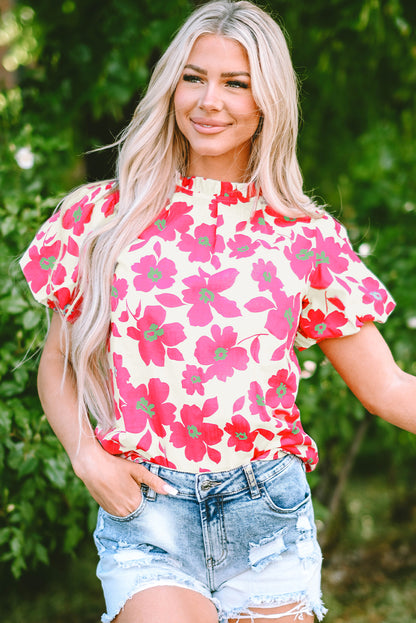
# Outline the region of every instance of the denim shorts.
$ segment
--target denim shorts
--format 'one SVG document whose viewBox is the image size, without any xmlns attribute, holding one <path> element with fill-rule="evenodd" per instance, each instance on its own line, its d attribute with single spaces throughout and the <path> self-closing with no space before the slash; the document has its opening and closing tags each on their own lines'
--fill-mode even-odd
<svg viewBox="0 0 416 623">
<path fill-rule="evenodd" d="M 197 474 L 181 472 L 146 462 L 145 466 L 179 491 L 176 496 L 160 495 L 142 484 L 142 499 L 138 509 L 125 517 L 113 516 L 100 508 L 94 537 L 100 558 L 97 571 L 103 587 L 107 610 L 102 619 L 103 623 L 113 621 L 128 599 L 138 592 L 151 587 L 167 585 L 186 588 L 199 592 L 213 602 L 217 609 L 219 622 L 226 623 L 229 618 L 253 621 L 266 615 L 252 613 L 251 607 L 267 608 L 288 605 L 288 612 L 301 618 L 303 614 L 314 614 L 321 621 L 326 611 L 321 602 L 320 577 L 322 558 L 317 540 L 310 491 L 302 462 L 292 454 L 277 460 L 259 460 L 229 471 Z"/>
</svg>

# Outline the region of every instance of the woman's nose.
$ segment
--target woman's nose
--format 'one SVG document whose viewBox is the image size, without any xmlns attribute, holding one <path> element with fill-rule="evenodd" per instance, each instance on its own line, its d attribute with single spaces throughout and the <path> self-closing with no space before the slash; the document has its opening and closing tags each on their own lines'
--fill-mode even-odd
<svg viewBox="0 0 416 623">
<path fill-rule="evenodd" d="M 199 105 L 200 105 L 200 108 L 208 110 L 221 110 L 224 104 L 219 91 L 219 87 L 214 84 L 207 84 L 201 94 Z"/>
</svg>

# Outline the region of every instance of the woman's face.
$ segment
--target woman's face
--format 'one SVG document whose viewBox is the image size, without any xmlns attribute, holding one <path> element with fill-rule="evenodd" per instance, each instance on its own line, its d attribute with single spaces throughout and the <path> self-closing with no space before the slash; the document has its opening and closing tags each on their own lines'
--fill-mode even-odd
<svg viewBox="0 0 416 623">
<path fill-rule="evenodd" d="M 190 149 L 188 174 L 217 179 L 232 181 L 244 181 L 251 150 L 251 139 L 259 124 L 260 114 L 252 93 L 249 61 L 246 51 L 237 41 L 216 35 L 207 34 L 198 38 L 192 49 L 175 92 L 174 99 L 176 121 L 180 130 L 189 142 Z"/>
</svg>

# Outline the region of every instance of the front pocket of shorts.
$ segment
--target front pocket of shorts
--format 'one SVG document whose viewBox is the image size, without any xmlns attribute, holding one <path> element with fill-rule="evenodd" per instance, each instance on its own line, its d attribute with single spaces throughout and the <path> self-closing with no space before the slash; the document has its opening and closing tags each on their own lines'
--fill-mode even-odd
<svg viewBox="0 0 416 623">
<path fill-rule="evenodd" d="M 311 498 L 310 489 L 304 470 L 300 461 L 296 460 L 291 463 L 287 469 L 262 483 L 261 490 L 264 500 L 272 510 L 282 514 L 296 513 L 298 511 L 309 502 Z"/>
<path fill-rule="evenodd" d="M 141 500 L 138 507 L 133 511 L 125 516 L 119 516 L 113 515 L 105 510 L 106 509 L 101 508 L 102 513 L 111 520 L 119 522 L 127 522 L 132 520 L 139 516 L 143 511 L 146 504 L 146 498 L 142 491 Z"/>
</svg>

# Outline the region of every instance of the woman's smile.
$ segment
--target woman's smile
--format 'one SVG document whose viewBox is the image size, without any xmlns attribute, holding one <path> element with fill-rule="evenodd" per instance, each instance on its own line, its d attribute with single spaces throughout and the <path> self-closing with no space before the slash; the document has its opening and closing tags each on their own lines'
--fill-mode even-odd
<svg viewBox="0 0 416 623">
<path fill-rule="evenodd" d="M 252 138 L 259 124 L 260 114 L 251 89 L 250 67 L 246 51 L 237 41 L 221 36 L 208 34 L 199 37 L 193 47 L 176 90 L 174 99 L 176 120 L 178 127 L 189 143 L 189 163 L 188 174 L 239 181 L 245 176 L 251 152 Z"/>
<path fill-rule="evenodd" d="M 230 125 L 229 123 L 212 120 L 207 120 L 199 118 L 191 118 L 191 122 L 193 125 L 196 131 L 200 132 L 203 134 L 214 134 L 223 131 L 226 127 Z"/>
</svg>

